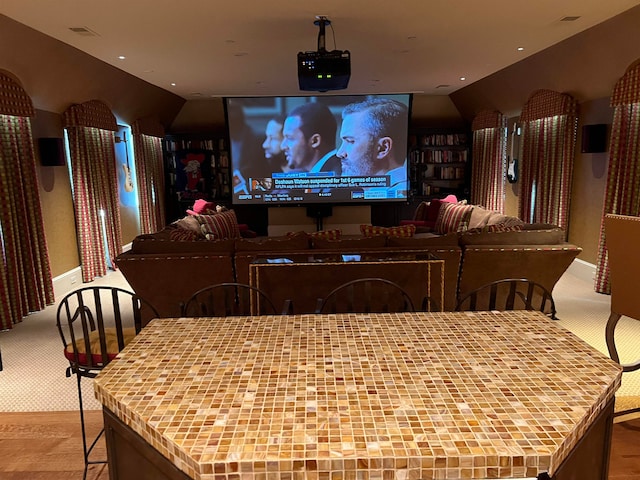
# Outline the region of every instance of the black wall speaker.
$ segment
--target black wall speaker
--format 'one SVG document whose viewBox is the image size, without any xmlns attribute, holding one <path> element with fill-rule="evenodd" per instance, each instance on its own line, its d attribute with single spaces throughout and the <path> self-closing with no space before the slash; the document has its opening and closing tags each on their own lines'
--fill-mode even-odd
<svg viewBox="0 0 640 480">
<path fill-rule="evenodd" d="M 52 138 L 42 137 L 38 139 L 38 143 L 40 156 L 40 161 L 42 166 L 65 166 L 65 161 L 63 145 L 63 138 Z"/>
<path fill-rule="evenodd" d="M 599 153 L 607 151 L 607 124 L 593 124 L 591 125 L 584 125 L 582 129 L 582 144 L 581 153 Z"/>
</svg>

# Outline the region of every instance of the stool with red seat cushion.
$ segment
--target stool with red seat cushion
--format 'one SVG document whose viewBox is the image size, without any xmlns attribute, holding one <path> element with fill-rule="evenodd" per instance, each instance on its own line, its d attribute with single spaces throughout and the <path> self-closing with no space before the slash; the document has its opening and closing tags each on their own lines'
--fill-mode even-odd
<svg viewBox="0 0 640 480">
<path fill-rule="evenodd" d="M 78 289 L 68 294 L 60 301 L 57 311 L 57 327 L 64 346 L 64 354 L 70 364 L 66 371 L 66 377 L 76 374 L 85 464 L 83 478 L 86 478 L 89 464 L 106 463 L 106 460 L 94 461 L 89 459 L 92 450 L 104 431 L 103 429 L 88 447 L 86 437 L 81 382 L 82 377 L 93 378 L 116 357 L 121 350 L 126 346 L 149 320 L 159 316 L 154 307 L 134 293 L 123 289 L 105 286 L 92 286 Z"/>
</svg>

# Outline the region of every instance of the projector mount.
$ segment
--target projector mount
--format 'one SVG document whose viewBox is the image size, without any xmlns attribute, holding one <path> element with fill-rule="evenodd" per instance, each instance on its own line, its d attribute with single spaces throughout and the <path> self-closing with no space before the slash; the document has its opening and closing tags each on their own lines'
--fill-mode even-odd
<svg viewBox="0 0 640 480">
<path fill-rule="evenodd" d="M 326 52 L 325 33 L 325 26 L 331 26 L 331 21 L 327 17 L 323 16 L 317 16 L 313 24 L 319 26 L 318 40 L 317 45 L 318 43 L 318 52 Z"/>
</svg>

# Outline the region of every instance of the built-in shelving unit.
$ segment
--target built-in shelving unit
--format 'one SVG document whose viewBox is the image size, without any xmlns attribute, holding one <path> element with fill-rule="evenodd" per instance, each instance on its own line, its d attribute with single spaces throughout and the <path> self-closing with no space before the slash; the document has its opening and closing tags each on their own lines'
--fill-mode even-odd
<svg viewBox="0 0 640 480">
<path fill-rule="evenodd" d="M 469 191 L 469 180 L 471 156 L 471 134 L 465 130 L 441 129 L 416 129 L 410 136 L 409 141 L 410 149 L 409 153 L 411 190 L 414 197 L 427 199 L 450 194 L 454 194 L 460 198 L 467 198 Z"/>
<path fill-rule="evenodd" d="M 228 142 L 224 134 L 183 134 L 181 135 L 168 135 L 164 138 L 163 145 L 165 164 L 166 188 L 166 197 L 168 222 L 184 216 L 186 210 L 199 198 L 220 203 L 230 203 L 231 195 L 231 183 L 230 162 L 228 148 Z"/>
</svg>

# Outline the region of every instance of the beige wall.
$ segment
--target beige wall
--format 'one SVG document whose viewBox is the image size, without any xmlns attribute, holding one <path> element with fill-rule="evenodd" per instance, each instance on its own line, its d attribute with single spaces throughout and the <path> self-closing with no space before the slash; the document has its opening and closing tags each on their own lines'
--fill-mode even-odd
<svg viewBox="0 0 640 480">
<path fill-rule="evenodd" d="M 580 150 L 582 125 L 599 123 L 612 124 L 613 112 L 609 105 L 609 98 L 616 82 L 631 64 L 640 58 L 640 44 L 637 40 L 640 21 L 640 5 L 614 18 L 515 64 L 452 94 L 451 98 L 463 117 L 469 122 L 476 113 L 484 109 L 496 109 L 509 117 L 509 129 L 516 121 L 527 99 L 535 90 L 544 88 L 570 94 L 579 101 L 579 119 L 568 233 L 569 241 L 582 247 L 583 251 L 579 258 L 590 263 L 596 263 L 608 157 L 608 153 L 582 154 Z M 506 205 L 508 213 L 517 214 L 517 197 L 519 184 L 507 185 Z"/>
<path fill-rule="evenodd" d="M 19 81 L 32 100 L 37 111 L 31 122 L 37 157 L 37 169 L 45 231 L 53 276 L 60 275 L 79 266 L 79 261 L 71 189 L 67 167 L 40 167 L 37 139 L 41 137 L 63 137 L 62 114 L 70 105 L 96 99 L 106 102 L 119 122 L 130 124 L 141 117 L 155 117 L 167 128 L 184 103 L 184 99 L 152 85 L 8 18 L 0 14 L 0 70 L 7 71 Z M 130 209 L 123 212 L 122 219 L 124 243 L 129 243 L 137 233 L 137 221 Z"/>
</svg>

